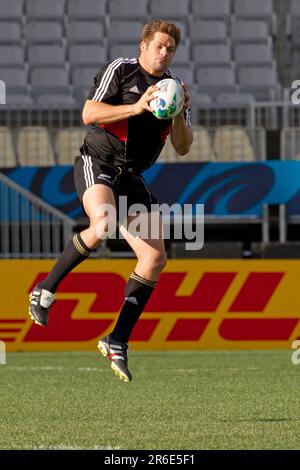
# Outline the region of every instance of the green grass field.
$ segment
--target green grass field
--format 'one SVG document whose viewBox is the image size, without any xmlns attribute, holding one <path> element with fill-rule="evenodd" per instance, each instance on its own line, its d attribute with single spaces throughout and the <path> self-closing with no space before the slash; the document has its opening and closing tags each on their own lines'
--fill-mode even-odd
<svg viewBox="0 0 300 470">
<path fill-rule="evenodd" d="M 205 449 L 300 449 L 300 367 L 291 363 L 291 351 L 149 352 L 130 352 L 129 363 L 135 379 L 130 383 L 123 383 L 111 372 L 109 362 L 97 353 L 77 352 L 51 353 L 7 353 L 7 365 L 0 365 L 0 449 Z"/>
</svg>

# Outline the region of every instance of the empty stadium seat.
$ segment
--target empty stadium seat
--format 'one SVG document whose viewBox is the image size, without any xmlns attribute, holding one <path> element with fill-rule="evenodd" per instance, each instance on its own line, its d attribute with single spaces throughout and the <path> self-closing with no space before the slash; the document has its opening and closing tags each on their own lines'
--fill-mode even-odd
<svg viewBox="0 0 300 470">
<path fill-rule="evenodd" d="M 142 29 L 143 25 L 143 22 L 124 20 L 125 21 L 118 20 L 112 20 L 110 26 L 108 37 L 111 44 L 120 43 L 138 43 Z"/>
<path fill-rule="evenodd" d="M 272 49 L 269 45 L 263 44 L 238 44 L 234 49 L 234 56 L 237 67 L 242 66 L 273 66 L 273 56 Z"/>
<path fill-rule="evenodd" d="M 9 20 L 20 21 L 22 20 L 24 1 L 22 0 L 1 0 L 0 17 L 0 21 L 5 21 Z"/>
<path fill-rule="evenodd" d="M 29 89 L 28 85 L 27 76 L 27 72 L 24 68 L 16 67 L 0 67 L 0 75 L 1 79 L 6 83 L 6 92 L 11 94 L 16 93 L 23 93 L 27 94 Z"/>
<path fill-rule="evenodd" d="M 191 43 L 227 43 L 227 24 L 223 21 L 211 21 L 197 20 L 193 20 L 190 27 L 190 37 Z"/>
<path fill-rule="evenodd" d="M 201 92 L 207 93 L 215 97 L 217 95 L 223 92 L 233 92 L 237 91 L 237 86 L 235 80 L 235 74 L 233 68 L 229 67 L 210 67 L 204 68 L 205 67 L 196 69 L 196 83 Z"/>
<path fill-rule="evenodd" d="M 87 94 L 94 84 L 94 78 L 98 71 L 98 67 L 85 67 L 81 68 L 74 68 L 71 73 L 74 92 L 76 99 L 80 102 L 87 98 Z"/>
<path fill-rule="evenodd" d="M 109 11 L 111 20 L 116 19 L 140 19 L 144 20 L 147 16 L 148 12 L 147 9 L 148 0 L 109 0 Z"/>
<path fill-rule="evenodd" d="M 22 166 L 50 166 L 55 164 L 54 154 L 49 133 L 46 127 L 40 126 L 26 126 L 20 129 L 18 137 L 17 149 L 19 164 Z"/>
<path fill-rule="evenodd" d="M 171 20 L 175 19 L 179 19 L 183 20 L 188 17 L 189 13 L 189 0 L 150 0 L 150 16 L 153 18 L 161 18 Z"/>
<path fill-rule="evenodd" d="M 32 94 L 35 99 L 40 95 L 49 93 L 56 94 L 69 94 L 70 88 L 69 83 L 69 79 L 67 70 L 63 67 L 37 67 L 32 70 L 31 75 Z"/>
<path fill-rule="evenodd" d="M 50 20 L 54 19 L 56 20 L 63 21 L 64 17 L 65 0 L 27 0 L 25 5 L 26 7 L 26 12 L 28 20 Z"/>
<path fill-rule="evenodd" d="M 65 51 L 64 47 L 61 45 L 38 45 L 34 44 L 36 45 L 31 45 L 28 49 L 28 60 L 30 67 L 45 66 L 64 66 L 65 62 L 66 62 Z"/>
<path fill-rule="evenodd" d="M 74 158 L 80 154 L 79 148 L 82 146 L 84 139 L 86 135 L 86 129 L 81 127 L 77 128 L 71 128 L 63 129 L 59 130 L 56 137 L 55 146 L 57 156 L 58 164 L 63 165 L 68 165 L 73 164 Z"/>
<path fill-rule="evenodd" d="M 263 100 L 280 99 L 280 87 L 277 81 L 277 73 L 273 68 L 269 67 L 242 67 L 237 71 L 238 75 L 238 80 L 241 92 L 246 92 L 252 94 L 259 100 Z"/>
<path fill-rule="evenodd" d="M 61 94 L 56 94 L 46 93 L 48 94 L 38 96 L 35 102 L 41 106 L 43 108 L 67 109 L 76 106 L 76 99 L 70 94 L 63 93 Z"/>
<path fill-rule="evenodd" d="M 265 21 L 268 25 L 270 31 L 275 34 L 276 30 L 276 18 L 273 9 L 273 0 L 233 0 L 233 9 L 235 17 L 239 19 L 257 19 Z"/>
<path fill-rule="evenodd" d="M 245 129 L 239 126 L 220 126 L 216 131 L 214 141 L 214 152 L 216 157 L 216 161 L 238 161 L 242 162 L 255 160 L 255 153 Z"/>
<path fill-rule="evenodd" d="M 15 152 L 13 144 L 13 140 L 11 132 L 11 130 L 7 127 L 2 126 L 1 128 L 0 126 L 0 168 L 7 167 L 13 167 L 17 165 L 16 155 Z"/>
<path fill-rule="evenodd" d="M 0 45 L 0 67 L 7 66 L 18 66 L 23 67 L 25 58 L 24 50 L 21 46 L 17 45 Z"/>
<path fill-rule="evenodd" d="M 75 44 L 70 46 L 69 51 L 69 60 L 71 68 L 78 66 L 95 66 L 99 68 L 102 65 L 106 63 L 108 58 L 107 57 L 106 47 L 100 45 L 90 44 Z"/>
<path fill-rule="evenodd" d="M 84 43 L 99 44 L 103 43 L 104 37 L 104 26 L 102 22 L 98 21 L 70 21 L 67 27 L 67 40 L 70 45 L 73 43 Z"/>
<path fill-rule="evenodd" d="M 94 21 L 100 19 L 104 20 L 106 13 L 106 0 L 69 0 L 67 7 L 68 18 L 72 20 L 74 19 L 83 20 L 89 19 Z"/>
<path fill-rule="evenodd" d="M 195 66 L 226 66 L 230 65 L 231 61 L 231 48 L 226 44 L 196 44 L 193 48 L 193 57 Z"/>
<path fill-rule="evenodd" d="M 57 21 L 31 21 L 27 23 L 26 34 L 26 40 L 28 44 L 32 43 L 63 44 L 63 27 L 61 23 Z"/>
<path fill-rule="evenodd" d="M 0 21 L 0 44 L 10 44 L 8 45 L 17 44 L 21 44 L 22 40 L 22 25 L 19 23 L 15 21 Z"/>
<path fill-rule="evenodd" d="M 31 96 L 28 91 L 27 93 L 8 93 L 6 96 L 6 103 L 7 107 L 18 109 L 23 108 L 27 108 L 27 107 L 32 105 L 33 104 L 33 100 Z"/>
<path fill-rule="evenodd" d="M 192 0 L 192 12 L 193 18 L 199 18 L 209 20 L 220 19 L 224 20 L 229 21 L 231 13 L 231 0 L 222 0 L 220 3 L 220 0 Z"/>
<path fill-rule="evenodd" d="M 271 38 L 268 31 L 268 27 L 266 23 L 262 21 L 256 20 L 249 21 L 245 20 L 238 20 L 233 22 L 231 29 L 231 38 L 233 43 L 244 43 L 242 42 L 251 43 L 264 43 L 271 44 Z"/>
<path fill-rule="evenodd" d="M 138 57 L 139 55 L 139 48 L 138 44 L 134 44 L 133 43 L 129 44 L 115 44 L 110 47 L 109 54 L 110 60 L 113 60 L 119 57 L 127 58 L 131 58 Z"/>
</svg>

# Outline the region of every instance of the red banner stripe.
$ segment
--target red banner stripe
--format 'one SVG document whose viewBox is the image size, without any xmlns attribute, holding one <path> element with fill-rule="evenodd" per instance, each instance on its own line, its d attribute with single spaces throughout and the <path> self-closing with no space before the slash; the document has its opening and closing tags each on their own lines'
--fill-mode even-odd
<svg viewBox="0 0 300 470">
<path fill-rule="evenodd" d="M 0 323 L 24 323 L 27 321 L 24 319 L 20 320 L 12 319 L 0 319 Z"/>
<path fill-rule="evenodd" d="M 0 334 L 11 332 L 17 333 L 22 330 L 19 328 L 0 328 Z"/>
<path fill-rule="evenodd" d="M 6 343 L 7 342 L 11 342 L 15 341 L 15 338 L 6 338 L 0 337 L 0 341 L 2 341 Z"/>
<path fill-rule="evenodd" d="M 198 341 L 202 335 L 206 327 L 210 320 L 208 319 L 180 319 L 176 321 L 176 322 L 168 336 L 166 340 L 169 341 Z"/>
<path fill-rule="evenodd" d="M 145 309 L 145 312 L 215 312 L 234 278 L 237 274 L 234 272 L 220 272 L 222 273 L 212 272 L 204 273 L 198 283 L 191 295 L 178 295 L 177 292 L 187 274 L 182 272 L 172 273 L 165 272 L 161 274 L 158 284 Z"/>
<path fill-rule="evenodd" d="M 130 337 L 130 341 L 149 341 L 153 333 L 160 321 L 160 319 L 140 319 L 135 326 Z"/>
<path fill-rule="evenodd" d="M 267 272 L 263 273 L 259 272 L 254 272 L 249 274 L 245 282 L 236 298 L 230 308 L 229 312 L 262 312 L 271 298 L 284 274 L 281 272 Z"/>
<path fill-rule="evenodd" d="M 248 341 L 281 341 L 288 340 L 290 337 L 299 320 L 294 318 L 278 319 L 224 319 L 219 328 L 219 332 L 222 337 L 227 340 Z"/>
</svg>

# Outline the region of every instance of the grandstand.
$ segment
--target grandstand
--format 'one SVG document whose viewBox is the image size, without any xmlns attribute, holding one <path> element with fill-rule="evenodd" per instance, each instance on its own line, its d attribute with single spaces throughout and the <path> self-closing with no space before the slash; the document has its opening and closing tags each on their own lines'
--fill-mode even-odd
<svg viewBox="0 0 300 470">
<path fill-rule="evenodd" d="M 74 191 L 70 174 L 59 173 L 59 168 L 72 165 L 85 132 L 81 119 L 81 110 L 93 77 L 100 66 L 118 56 L 134 57 L 138 54 L 137 45 L 142 25 L 145 21 L 159 17 L 174 20 L 182 30 L 182 40 L 170 69 L 188 85 L 192 98 L 192 120 L 195 138 L 189 154 L 183 158 L 178 156 L 168 141 L 159 160 L 168 167 L 164 170 L 172 177 L 173 171 L 183 173 L 209 168 L 207 183 L 212 185 L 213 196 L 204 193 L 196 200 L 207 204 L 206 225 L 207 243 L 211 242 L 210 256 L 219 253 L 217 245 L 224 238 L 235 250 L 228 249 L 232 256 L 266 256 L 265 245 L 272 241 L 280 243 L 299 239 L 298 221 L 300 210 L 292 200 L 296 193 L 287 198 L 275 194 L 270 198 L 260 182 L 259 172 L 262 167 L 275 178 L 281 172 L 273 166 L 274 160 L 298 160 L 300 155 L 299 112 L 290 99 L 291 82 L 299 76 L 300 26 L 300 0 L 281 1 L 275 0 L 140 0 L 0 0 L 0 78 L 6 85 L 6 104 L 0 104 L 0 167 L 7 180 L 1 180 L 1 187 L 6 187 L 11 179 L 22 188 L 33 192 L 37 205 L 42 199 L 65 217 L 73 219 L 75 227 L 85 223 L 71 195 Z M 229 172 L 234 170 L 239 173 L 238 181 L 245 179 L 258 198 L 250 200 L 245 191 L 238 197 L 231 196 L 221 210 L 218 203 L 228 185 Z M 72 207 L 42 193 L 38 188 L 45 183 L 47 172 L 55 168 L 60 176 L 61 192 Z M 42 181 L 24 183 L 23 172 L 29 172 L 34 167 Z M 223 189 L 218 192 L 213 182 L 219 173 L 219 168 L 223 168 Z M 14 254 L 1 242 L 1 254 L 6 257 L 23 255 L 19 248 Z M 106 254 L 119 249 L 116 243 L 112 243 L 112 250 L 103 250 Z M 175 244 L 169 253 L 182 252 L 181 248 Z M 7 205 L 1 209 L 5 215 L 11 210 Z M 236 252 L 236 241 L 241 242 L 241 248 Z M 264 250 L 258 248 L 260 243 L 264 243 Z M 159 182 L 153 181 L 154 186 L 160 187 Z M 205 256 L 205 249 L 197 256 Z"/>
</svg>

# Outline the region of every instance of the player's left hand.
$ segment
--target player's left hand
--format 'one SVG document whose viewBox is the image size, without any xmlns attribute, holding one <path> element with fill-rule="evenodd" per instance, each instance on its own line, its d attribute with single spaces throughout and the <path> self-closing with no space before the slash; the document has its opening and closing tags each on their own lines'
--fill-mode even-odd
<svg viewBox="0 0 300 470">
<path fill-rule="evenodd" d="M 185 84 L 181 80 L 181 86 L 182 86 L 184 90 L 185 100 L 183 108 L 183 112 L 184 111 L 190 106 L 190 95 Z"/>
<path fill-rule="evenodd" d="M 190 99 L 190 95 L 184 82 L 180 81 L 180 83 L 184 91 L 184 95 L 185 99 L 184 104 L 182 110 L 174 119 L 175 119 L 178 117 L 184 116 L 183 115 L 185 110 L 189 107 L 191 102 Z"/>
</svg>

